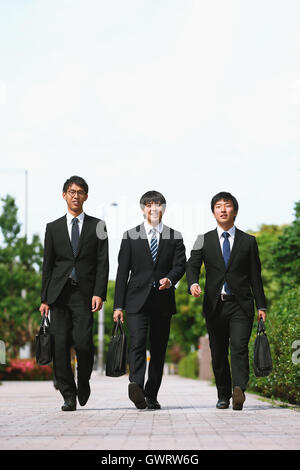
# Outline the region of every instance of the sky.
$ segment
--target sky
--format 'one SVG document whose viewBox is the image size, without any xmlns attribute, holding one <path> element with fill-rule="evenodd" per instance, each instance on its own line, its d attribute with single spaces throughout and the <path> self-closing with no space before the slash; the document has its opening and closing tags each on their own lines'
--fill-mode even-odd
<svg viewBox="0 0 300 470">
<path fill-rule="evenodd" d="M 242 230 L 257 230 L 261 224 L 288 224 L 294 219 L 294 203 L 299 200 L 300 164 L 300 4 L 297 0 L 79 0 L 0 0 L 0 197 L 10 194 L 16 198 L 24 233 L 25 223 L 25 169 L 28 173 L 28 236 L 38 233 L 43 241 L 46 224 L 67 212 L 62 193 L 63 182 L 73 174 L 86 178 L 90 188 L 85 213 L 106 219 L 110 243 L 110 279 L 115 278 L 118 252 L 123 231 L 142 222 L 139 200 L 142 194 L 153 189 L 163 193 L 168 203 L 163 222 L 182 232 L 188 256 L 197 234 L 215 228 L 215 221 L 210 210 L 210 199 L 220 191 L 229 191 L 238 199 L 240 208 L 236 224 Z"/>
</svg>

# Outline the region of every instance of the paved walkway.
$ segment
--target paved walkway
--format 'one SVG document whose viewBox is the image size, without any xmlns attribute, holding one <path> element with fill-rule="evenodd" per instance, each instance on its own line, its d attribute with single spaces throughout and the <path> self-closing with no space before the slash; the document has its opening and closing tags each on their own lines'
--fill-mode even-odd
<svg viewBox="0 0 300 470">
<path fill-rule="evenodd" d="M 278 407 L 248 394 L 243 411 L 219 410 L 215 409 L 216 399 L 216 388 L 205 382 L 171 376 L 164 376 L 159 398 L 163 408 L 157 411 L 137 410 L 127 398 L 128 377 L 112 378 L 102 377 L 94 371 L 91 382 L 92 394 L 86 406 L 82 408 L 78 406 L 77 412 L 60 412 L 62 400 L 60 395 L 49 382 L 4 382 L 0 389 L 0 449 L 27 450 L 31 449 L 134 450 L 161 450 L 246 449 L 300 449 L 300 415 L 298 411 Z"/>
</svg>

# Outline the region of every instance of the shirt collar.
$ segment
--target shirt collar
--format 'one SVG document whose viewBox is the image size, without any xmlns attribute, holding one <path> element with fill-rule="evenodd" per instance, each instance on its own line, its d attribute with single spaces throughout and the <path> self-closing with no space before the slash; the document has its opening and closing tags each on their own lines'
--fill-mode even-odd
<svg viewBox="0 0 300 470">
<path fill-rule="evenodd" d="M 71 224 L 74 217 L 73 215 L 68 212 L 67 213 L 66 215 L 67 219 L 67 223 L 70 224 Z M 79 221 L 79 223 L 83 223 L 84 217 L 84 212 L 80 212 L 82 213 L 80 214 L 76 217 Z"/>
<path fill-rule="evenodd" d="M 162 220 L 157 226 L 153 227 L 153 226 L 149 224 L 147 220 L 144 220 L 144 225 L 146 233 L 149 234 L 150 232 L 153 228 L 157 230 L 160 234 L 161 232 L 162 234 L 163 226 Z"/>
<path fill-rule="evenodd" d="M 234 238 L 236 230 L 236 228 L 234 224 L 229 230 L 226 231 L 230 234 L 230 235 L 233 239 Z M 222 228 L 218 225 L 217 224 L 217 228 L 219 239 L 221 239 L 223 232 L 224 234 L 224 229 Z"/>
</svg>

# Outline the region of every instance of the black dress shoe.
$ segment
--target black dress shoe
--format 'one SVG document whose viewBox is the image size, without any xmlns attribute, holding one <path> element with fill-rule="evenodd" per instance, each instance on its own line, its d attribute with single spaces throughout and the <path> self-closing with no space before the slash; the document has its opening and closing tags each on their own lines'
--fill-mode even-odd
<svg viewBox="0 0 300 470">
<path fill-rule="evenodd" d="M 148 407 L 147 406 L 143 392 L 141 388 L 137 383 L 133 382 L 129 384 L 128 388 L 128 392 L 130 400 L 135 404 L 136 408 L 140 409 L 144 409 Z"/>
<path fill-rule="evenodd" d="M 76 399 L 65 399 L 65 401 L 62 407 L 61 408 L 62 411 L 75 411 L 76 409 Z"/>
<path fill-rule="evenodd" d="M 219 399 L 216 405 L 216 408 L 221 409 L 225 409 L 229 408 L 229 404 L 230 400 L 227 398 L 219 398 Z"/>
<path fill-rule="evenodd" d="M 78 381 L 77 391 L 79 404 L 82 406 L 84 406 L 87 402 L 89 398 L 91 392 L 89 382 L 82 382 Z"/>
<path fill-rule="evenodd" d="M 146 405 L 147 403 L 147 408 L 150 409 L 154 410 L 161 409 L 161 406 L 157 400 L 149 397 L 145 397 Z"/>
<path fill-rule="evenodd" d="M 232 398 L 233 402 L 233 410 L 242 410 L 243 408 L 243 404 L 246 398 L 245 399 L 245 395 L 243 391 L 239 386 L 235 386 L 233 390 Z"/>
</svg>

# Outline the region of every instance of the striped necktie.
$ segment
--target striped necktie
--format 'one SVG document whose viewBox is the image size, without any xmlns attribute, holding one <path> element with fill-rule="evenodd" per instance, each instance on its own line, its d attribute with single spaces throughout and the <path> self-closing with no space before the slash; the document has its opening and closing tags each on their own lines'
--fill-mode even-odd
<svg viewBox="0 0 300 470">
<path fill-rule="evenodd" d="M 77 218 L 73 218 L 72 221 L 71 239 L 72 249 L 74 257 L 76 257 L 78 249 L 79 239 L 79 229 L 78 222 L 79 222 Z M 74 266 L 71 275 L 72 279 L 76 281 L 77 281 L 77 277 L 76 275 L 75 268 Z"/>
<path fill-rule="evenodd" d="M 152 235 L 150 245 L 150 249 L 153 262 L 154 264 L 155 262 L 157 257 L 158 247 L 157 237 L 156 233 L 157 233 L 156 229 L 152 228 L 151 231 Z"/>
</svg>

